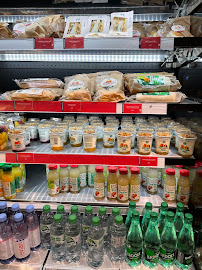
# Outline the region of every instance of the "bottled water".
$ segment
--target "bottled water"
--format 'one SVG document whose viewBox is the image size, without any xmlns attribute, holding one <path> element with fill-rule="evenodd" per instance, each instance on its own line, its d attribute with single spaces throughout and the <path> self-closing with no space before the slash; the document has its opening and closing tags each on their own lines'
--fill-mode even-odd
<svg viewBox="0 0 202 270">
<path fill-rule="evenodd" d="M 60 262 L 65 260 L 66 259 L 65 240 L 65 229 L 64 225 L 62 221 L 62 217 L 60 214 L 56 214 L 55 216 L 54 214 L 54 222 L 51 224 L 50 229 L 51 245 L 52 257 L 53 261 Z"/>
<path fill-rule="evenodd" d="M 115 217 L 115 223 L 111 228 L 111 260 L 114 261 L 118 262 L 119 261 L 123 261 L 124 259 L 125 246 L 126 236 L 126 228 L 123 222 L 123 217 L 119 215 Z"/>
<path fill-rule="evenodd" d="M 7 216 L 8 212 L 7 203 L 5 201 L 1 201 L 3 202 L 0 202 L 0 214 L 3 213 L 5 213 Z"/>
<path fill-rule="evenodd" d="M 106 213 L 106 208 L 102 206 L 102 207 L 99 208 L 99 213 L 98 217 L 100 218 L 100 224 L 101 226 L 104 230 L 104 246 L 107 250 L 107 248 L 109 244 L 109 240 L 108 231 L 109 233 L 108 227 L 109 223 L 108 225 L 108 215 Z"/>
<path fill-rule="evenodd" d="M 184 204 L 182 203 L 177 203 L 177 207 L 175 216 L 174 223 L 176 231 L 177 237 L 178 237 L 181 230 L 183 226 L 184 222 Z"/>
<path fill-rule="evenodd" d="M 87 250 L 88 246 L 87 240 L 88 236 L 88 232 L 90 225 L 91 227 L 92 219 L 92 205 L 91 207 L 90 205 L 85 207 L 85 213 L 83 217 L 82 224 L 82 248 L 85 250 Z"/>
<path fill-rule="evenodd" d="M 78 209 L 78 206 L 77 205 L 73 205 L 71 208 L 71 215 L 76 215 L 77 216 L 77 220 L 80 225 L 82 220 L 81 219 L 81 215 Z"/>
<path fill-rule="evenodd" d="M 130 201 L 129 203 L 129 207 L 128 212 L 125 223 L 126 228 L 126 232 L 127 234 L 130 227 L 132 219 L 132 213 L 135 209 L 136 207 L 136 203 L 134 201 Z"/>
<path fill-rule="evenodd" d="M 20 213 L 20 210 L 19 205 L 18 203 L 14 204 L 11 206 L 10 219 L 9 217 L 11 225 L 14 223 L 14 218 L 15 214 Z"/>
<path fill-rule="evenodd" d="M 81 227 L 77 220 L 77 219 L 76 215 L 70 215 L 69 218 L 69 222 L 66 227 L 65 233 L 66 243 L 66 260 L 69 262 L 76 262 L 80 260 L 81 250 Z"/>
<path fill-rule="evenodd" d="M 89 266 L 93 268 L 97 268 L 101 266 L 103 262 L 104 250 L 103 252 L 104 244 L 104 230 L 103 228 L 100 224 L 100 218 L 98 217 L 93 217 L 92 220 L 92 225 L 89 229 L 88 236 L 88 253 L 87 262 Z"/>
<path fill-rule="evenodd" d="M 66 212 L 65 214 L 64 205 L 59 205 L 57 208 L 57 214 L 60 214 L 62 217 L 62 219 L 65 226 L 68 220 L 68 215 Z"/>
<path fill-rule="evenodd" d="M 40 225 L 41 237 L 42 247 L 45 249 L 49 249 L 51 248 L 50 235 L 50 227 L 53 222 L 53 216 L 54 216 L 52 212 L 51 213 L 50 205 L 46 205 L 43 207 L 43 211 L 40 217 Z"/>
<path fill-rule="evenodd" d="M 152 204 L 150 203 L 146 203 L 145 208 L 145 212 L 143 217 L 141 226 L 143 238 L 143 240 L 148 227 L 150 219 L 150 215 L 152 210 Z"/>
<path fill-rule="evenodd" d="M 25 261 L 29 258 L 30 254 L 30 244 L 28 232 L 28 227 L 26 223 L 24 222 L 22 213 L 16 213 L 14 217 L 14 221 L 15 221 L 12 227 L 13 239 L 14 254 L 17 260 L 21 262 L 24 261 Z"/>
<path fill-rule="evenodd" d="M 7 221 L 7 217 L 5 213 L 1 213 L 3 214 L 0 214 L 0 262 L 3 264 L 8 264 L 14 260 L 14 256 L 13 243 L 11 227 L 8 223 Z"/>
<path fill-rule="evenodd" d="M 30 243 L 31 250 L 36 250 L 40 247 L 41 243 L 40 233 L 39 222 L 38 217 L 34 210 L 34 206 L 32 205 L 28 205 L 26 208 L 25 220 L 28 226 L 28 231 L 29 235 Z"/>
<path fill-rule="evenodd" d="M 159 232 L 161 236 L 161 234 L 165 225 L 166 219 L 168 208 L 168 204 L 166 202 L 162 202 L 161 204 L 161 208 L 158 220 Z"/>
<path fill-rule="evenodd" d="M 114 207 L 112 210 L 112 215 L 110 215 L 109 219 L 108 234 L 108 238 L 109 244 L 110 244 L 111 244 L 111 229 L 114 224 L 115 224 L 115 220 L 116 216 L 117 216 L 121 213 L 120 212 L 118 207 Z M 110 252 L 110 245 L 109 246 L 108 244 L 108 248 Z"/>
<path fill-rule="evenodd" d="M 147 209 L 151 209 L 152 211 L 152 203 L 148 202 L 145 204 L 145 206 L 142 212 L 142 216 L 144 217 L 144 215 L 147 210 Z"/>
</svg>

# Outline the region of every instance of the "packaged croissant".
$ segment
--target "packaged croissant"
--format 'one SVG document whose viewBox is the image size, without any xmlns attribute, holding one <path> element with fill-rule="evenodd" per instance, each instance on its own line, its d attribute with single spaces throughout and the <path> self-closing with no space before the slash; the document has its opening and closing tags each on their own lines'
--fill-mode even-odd
<svg viewBox="0 0 202 270">
<path fill-rule="evenodd" d="M 8 23 L 0 22 L 0 38 L 7 38 L 5 39 L 9 38 L 13 38 L 13 34 L 12 33 L 9 29 L 8 27 Z"/>
<path fill-rule="evenodd" d="M 182 87 L 180 83 L 172 73 L 160 72 L 156 72 L 158 73 L 129 73 L 124 75 L 125 83 L 125 85 L 128 91 L 132 94 L 148 92 L 164 92 L 162 91 L 169 92 L 178 90 Z"/>
<path fill-rule="evenodd" d="M 62 88 L 64 87 L 64 83 L 61 80 L 53 78 L 29 78 L 27 79 L 19 79 L 21 80 L 16 79 L 14 80 L 19 87 L 23 89 L 32 88 Z"/>
<path fill-rule="evenodd" d="M 133 11 L 128 11 L 130 12 L 111 13 L 111 25 L 109 35 L 113 37 L 132 37 L 133 35 Z"/>
<path fill-rule="evenodd" d="M 95 94 L 94 99 L 95 101 L 106 102 L 113 102 L 124 101 L 125 99 L 124 88 L 124 84 L 123 75 L 121 72 L 117 71 L 110 71 L 106 72 L 100 72 L 96 73 L 95 90 Z"/>
<path fill-rule="evenodd" d="M 140 93 L 136 94 L 136 101 L 138 102 L 155 103 L 177 103 L 182 102 L 186 97 L 187 99 L 186 95 L 180 92 L 154 92 L 150 93 Z"/>
<path fill-rule="evenodd" d="M 164 37 L 162 30 L 162 28 L 163 22 L 153 22 L 145 24 L 144 23 L 145 35 L 147 37 Z"/>
<path fill-rule="evenodd" d="M 133 37 L 145 37 L 145 30 L 142 24 L 140 23 L 133 23 Z"/>
<path fill-rule="evenodd" d="M 80 37 L 85 36 L 87 23 L 87 17 L 85 16 L 69 16 L 67 20 L 66 25 L 64 32 L 63 38 L 70 37 Z"/>
<path fill-rule="evenodd" d="M 85 36 L 86 38 L 93 37 L 107 37 L 109 34 L 110 21 L 110 17 L 106 15 L 99 15 L 97 16 L 89 16 L 88 18 L 86 30 L 86 34 Z"/>
</svg>

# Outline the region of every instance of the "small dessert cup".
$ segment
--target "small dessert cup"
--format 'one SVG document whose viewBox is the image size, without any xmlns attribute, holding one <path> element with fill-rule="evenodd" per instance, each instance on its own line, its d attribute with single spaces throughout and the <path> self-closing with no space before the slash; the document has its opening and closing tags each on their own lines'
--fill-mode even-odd
<svg viewBox="0 0 202 270">
<path fill-rule="evenodd" d="M 131 150 L 132 134 L 131 132 L 127 131 L 119 131 L 117 136 L 118 152 L 120 154 L 130 154 Z"/>
<path fill-rule="evenodd" d="M 153 132 L 152 131 L 148 131 L 144 130 L 146 131 L 138 131 L 137 140 L 138 149 L 138 153 L 142 155 L 149 155 L 151 152 L 153 136 Z"/>
<path fill-rule="evenodd" d="M 194 149 L 195 142 L 197 138 L 195 133 L 193 132 L 181 132 L 180 134 L 179 132 L 178 139 L 179 141 L 178 154 L 184 157 L 189 158 L 187 157 L 192 157 Z"/>
<path fill-rule="evenodd" d="M 116 136 L 115 128 L 105 127 L 103 130 L 103 144 L 104 148 L 114 148 L 115 144 Z"/>
</svg>

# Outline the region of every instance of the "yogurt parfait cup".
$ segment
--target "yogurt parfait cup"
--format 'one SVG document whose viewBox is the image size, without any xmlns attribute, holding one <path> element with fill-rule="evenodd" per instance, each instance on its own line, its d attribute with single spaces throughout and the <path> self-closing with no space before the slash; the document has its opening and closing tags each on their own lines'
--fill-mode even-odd
<svg viewBox="0 0 202 270">
<path fill-rule="evenodd" d="M 191 132 L 191 130 L 185 127 L 178 127 L 175 132 L 175 149 L 179 150 L 178 149 L 179 145 L 179 137 L 178 137 L 180 133 L 187 132 Z"/>
<path fill-rule="evenodd" d="M 171 136 L 171 132 L 168 130 L 157 130 L 156 132 L 155 139 L 156 149 L 156 153 L 162 155 L 167 155 L 169 151 Z"/>
<path fill-rule="evenodd" d="M 102 141 L 103 139 L 103 130 L 104 126 L 103 122 L 101 123 L 95 123 L 95 125 L 97 128 L 97 141 Z"/>
<path fill-rule="evenodd" d="M 38 139 L 38 135 L 37 122 L 29 121 L 24 124 L 30 127 L 30 140 L 33 141 L 37 141 Z"/>
<path fill-rule="evenodd" d="M 180 132 L 178 136 L 179 145 L 178 150 L 178 154 L 183 157 L 192 157 L 194 149 L 195 142 L 197 138 L 195 133 L 193 132 Z"/>
<path fill-rule="evenodd" d="M 131 150 L 132 134 L 131 132 L 127 131 L 119 131 L 117 135 L 118 152 L 120 154 L 130 154 Z"/>
<path fill-rule="evenodd" d="M 138 131 L 137 137 L 138 153 L 138 154 L 145 155 L 149 155 L 151 152 L 153 136 L 153 132 L 152 131 L 148 131 L 144 130 L 146 131 Z"/>
<path fill-rule="evenodd" d="M 3 151 L 7 149 L 8 135 L 8 124 L 2 120 L 0 122 L 0 151 Z"/>
<path fill-rule="evenodd" d="M 133 124 L 133 126 L 129 125 L 131 126 L 121 126 L 121 130 L 123 131 L 127 131 L 131 132 L 132 136 L 131 143 L 131 149 L 134 149 L 135 147 L 136 133 L 136 128 Z"/>
<path fill-rule="evenodd" d="M 54 126 L 64 130 L 64 145 L 67 145 L 68 137 L 69 137 L 69 133 L 68 126 L 64 123 L 60 122 L 58 123 Z"/>
<path fill-rule="evenodd" d="M 26 125 L 18 125 L 17 129 L 18 128 L 20 128 L 25 130 L 26 136 L 26 146 L 30 146 L 30 127 Z"/>
<path fill-rule="evenodd" d="M 25 151 L 26 147 L 26 133 L 24 129 L 18 128 L 14 128 L 10 130 L 9 131 L 9 138 L 11 142 L 12 151 L 15 152 L 21 152 Z"/>
<path fill-rule="evenodd" d="M 39 123 L 38 128 L 39 138 L 41 143 L 49 143 L 50 141 L 50 132 L 51 124 L 49 123 L 43 122 L 45 123 Z"/>
<path fill-rule="evenodd" d="M 55 126 L 50 129 L 50 137 L 51 149 L 55 151 L 58 151 L 63 150 L 64 141 L 65 137 L 64 129 L 63 128 L 55 127 Z"/>
<path fill-rule="evenodd" d="M 69 133 L 70 145 L 73 147 L 80 147 L 82 144 L 82 136 L 83 134 L 82 127 L 81 125 L 71 124 L 69 128 Z"/>
<path fill-rule="evenodd" d="M 103 130 L 103 144 L 104 148 L 114 148 L 115 144 L 116 137 L 116 133 L 115 128 L 111 127 L 112 128 L 108 127 L 105 127 Z"/>
<path fill-rule="evenodd" d="M 97 135 L 97 131 L 96 129 L 92 127 L 88 127 L 88 128 L 86 127 L 83 132 L 83 138 L 84 150 L 87 152 L 92 152 L 96 150 Z"/>
</svg>

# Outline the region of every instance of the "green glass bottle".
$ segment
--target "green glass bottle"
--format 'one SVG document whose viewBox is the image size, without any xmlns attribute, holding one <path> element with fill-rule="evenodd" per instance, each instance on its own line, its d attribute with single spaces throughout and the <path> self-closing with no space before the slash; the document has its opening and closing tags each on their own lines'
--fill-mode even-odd
<svg viewBox="0 0 202 270">
<path fill-rule="evenodd" d="M 174 263 L 175 256 L 177 245 L 177 238 L 174 223 L 174 213 L 169 211 L 167 213 L 165 225 L 161 235 L 160 257 L 160 264 L 164 267 L 166 268 L 172 266 Z"/>
<path fill-rule="evenodd" d="M 136 203 L 134 201 L 130 201 L 129 203 L 129 207 L 128 212 L 125 223 L 126 228 L 126 232 L 127 234 L 130 227 L 132 218 L 132 213 L 135 209 L 136 207 Z"/>
<path fill-rule="evenodd" d="M 176 231 L 177 236 L 177 238 L 183 226 L 184 222 L 184 204 L 182 203 L 177 203 L 177 207 L 175 216 L 174 223 Z"/>
<path fill-rule="evenodd" d="M 189 269 L 191 266 L 193 257 L 194 249 L 194 237 L 192 225 L 193 217 L 191 214 L 187 213 L 186 215 L 185 213 L 185 221 L 183 226 L 179 234 L 177 245 L 177 252 L 176 259 L 175 263 L 178 268 L 183 269 Z"/>
<path fill-rule="evenodd" d="M 151 214 L 151 218 L 145 235 L 144 244 L 144 257 L 143 261 L 144 265 L 150 268 L 156 267 L 158 263 L 159 257 L 160 244 L 161 244 L 159 231 L 158 226 L 158 215 L 156 212 L 152 212 Z"/>
<path fill-rule="evenodd" d="M 126 261 L 132 268 L 141 264 L 142 253 L 143 241 L 142 232 L 140 227 L 139 216 L 139 212 L 134 210 L 132 214 L 132 220 L 131 225 L 128 232 L 126 243 Z"/>
<path fill-rule="evenodd" d="M 148 202 L 147 202 L 145 206 L 145 210 L 144 215 L 142 221 L 141 227 L 143 236 L 143 240 L 148 226 L 149 224 L 150 219 L 150 215 L 152 211 L 152 204 Z"/>
<path fill-rule="evenodd" d="M 159 215 L 158 222 L 159 230 L 160 236 L 162 232 L 165 225 L 166 219 L 168 208 L 168 204 L 166 202 L 162 202 L 161 205 L 160 213 Z"/>
</svg>

